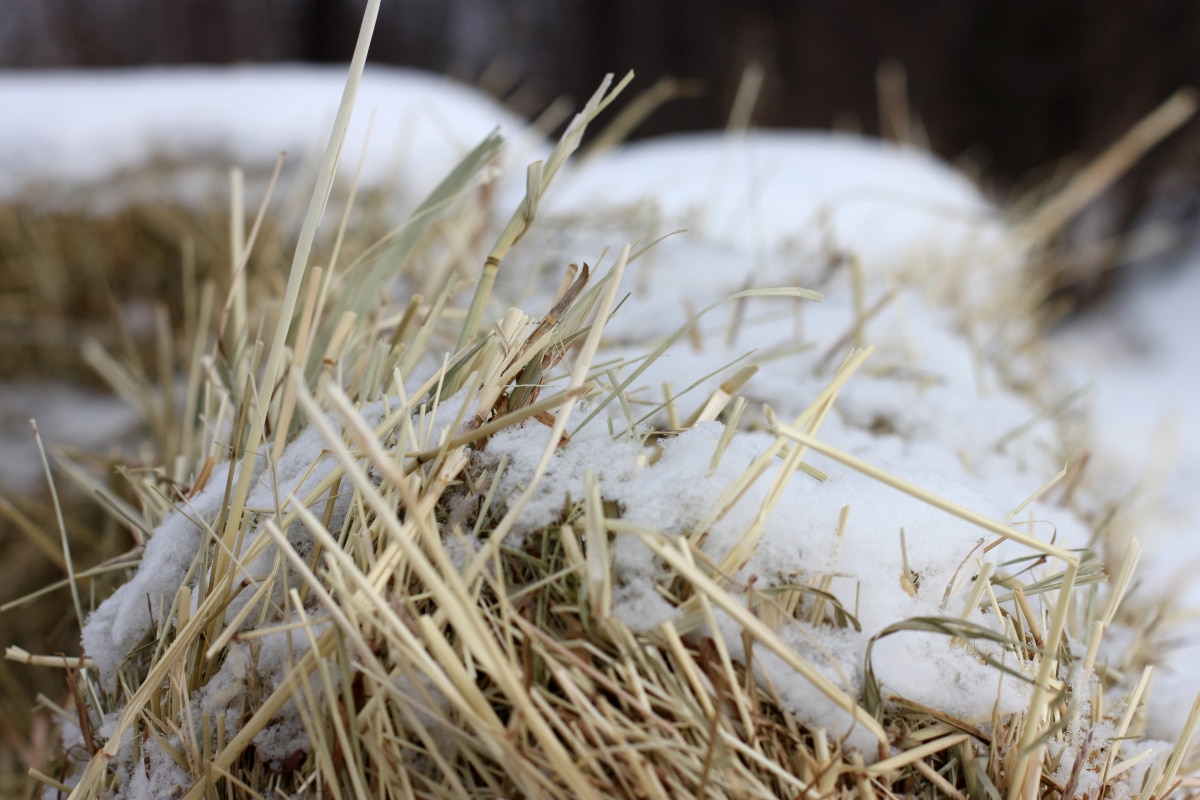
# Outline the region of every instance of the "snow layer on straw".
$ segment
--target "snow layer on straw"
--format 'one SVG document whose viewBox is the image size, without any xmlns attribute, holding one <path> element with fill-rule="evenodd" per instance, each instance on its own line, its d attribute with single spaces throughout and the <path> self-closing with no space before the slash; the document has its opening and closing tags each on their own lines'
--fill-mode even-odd
<svg viewBox="0 0 1200 800">
<path fill-rule="evenodd" d="M 0 134 L 0 196 L 11 196 L 30 183 L 91 184 L 143 165 L 150 156 L 187 161 L 221 156 L 229 167 L 270 168 L 282 150 L 302 159 L 325 143 L 346 76 L 345 67 L 243 66 L 0 73 L 0 108 L 5 108 L 5 125 Z M 422 198 L 475 145 L 498 126 L 512 143 L 506 158 L 522 166 L 541 145 L 540 137 L 528 132 L 528 124 L 479 91 L 444 77 L 404 69 L 371 67 L 364 76 L 346 143 L 348 168 L 355 166 L 370 127 L 372 140 L 364 166 L 363 185 L 405 189 L 410 197 Z"/>
<path fill-rule="evenodd" d="M 797 475 L 767 521 L 761 545 L 736 578 L 756 577 L 755 591 L 835 575 L 834 589 L 864 626 L 861 633 L 794 622 L 785 638 L 802 652 L 832 670 L 835 681 L 851 680 L 854 695 L 861 691 L 863 658 L 868 639 L 886 626 L 914 616 L 958 615 L 962 610 L 962 592 L 956 591 L 948 609 L 941 604 L 948 585 L 960 589 L 977 570 L 958 575 L 960 566 L 982 543 L 980 531 L 923 503 L 886 488 L 846 468 L 831 466 L 827 482 Z M 704 513 L 764 447 L 763 436 L 737 433 L 715 471 L 709 466 L 722 425 L 705 423 L 665 442 L 662 458 L 653 465 L 638 465 L 638 445 L 626 438 L 613 439 L 606 430 L 590 429 L 561 450 L 521 516 L 521 531 L 551 524 L 561 517 L 565 497 L 583 497 L 585 473 L 595 471 L 603 498 L 620 503 L 622 520 L 673 535 L 691 534 Z M 876 648 L 876 674 L 887 689 L 965 718 L 986 719 L 999 692 L 1002 713 L 1018 711 L 1028 700 L 1024 684 L 1005 678 L 947 638 L 910 632 L 887 639 Z M 652 554 L 632 536 L 616 540 L 614 613 L 634 630 L 650 628 L 674 616 L 652 587 L 665 576 Z M 527 485 L 546 442 L 546 428 L 532 424 L 498 434 L 487 447 L 488 460 L 509 459 L 499 496 L 508 497 Z M 768 659 L 765 668 L 799 716 L 844 734 L 847 724 L 841 713 L 792 669 Z M 704 550 L 717 562 L 752 523 L 773 477 L 770 473 L 756 482 L 735 507 L 711 529 Z M 932 473 L 900 472 L 931 490 L 995 517 L 1004 515 L 970 488 Z M 908 566 L 919 578 L 920 590 L 912 597 L 903 589 L 900 527 L 906 530 Z M 839 514 L 844 506 L 851 506 L 844 538 L 837 535 Z M 968 618 L 994 629 L 994 620 L 976 610 Z M 724 632 L 731 645 L 739 640 L 732 627 Z"/>
<path fill-rule="evenodd" d="M 706 373 L 716 373 L 676 403 L 685 415 L 735 371 L 730 362 L 757 363 L 760 371 L 738 392 L 750 401 L 752 417 L 765 402 L 783 420 L 802 412 L 828 382 L 839 358 L 854 341 L 877 347 L 866 368 L 847 383 L 820 437 L 940 496 L 1000 520 L 1060 468 L 1054 425 L 1038 422 L 1039 410 L 1030 400 L 1007 390 L 992 360 L 1005 326 L 1023 330 L 1024 320 L 1005 319 L 1003 303 L 1020 290 L 1021 252 L 996 213 L 963 178 L 930 157 L 880 143 L 813 133 L 777 132 L 738 137 L 700 134 L 634 144 L 597 158 L 572 174 L 543 210 L 569 219 L 570 234 L 544 240 L 570 258 L 594 260 L 600 243 L 620 234 L 646 242 L 682 224 L 690 229 L 655 245 L 629 272 L 631 294 L 606 330 L 611 346 L 633 366 L 659 341 L 686 324 L 695 311 L 746 288 L 799 285 L 823 291 L 823 303 L 760 297 L 715 310 L 632 383 L 628 395 L 636 410 L 652 407 Z M 783 635 L 836 681 L 861 692 L 866 642 L 884 627 L 916 616 L 958 616 L 985 539 L 979 530 L 819 455 L 806 459 L 830 476 L 823 482 L 796 475 L 768 521 L 757 549 L 736 579 L 756 578 L 755 590 L 824 576 L 864 625 L 861 633 L 791 622 Z M 664 441 L 661 460 L 648 466 L 635 430 L 623 436 L 586 427 L 559 451 L 517 528 L 529 532 L 560 519 L 565 497 L 581 498 L 587 471 L 595 472 L 604 499 L 619 502 L 623 520 L 674 535 L 687 535 L 769 439 L 765 434 L 737 432 L 716 468 L 710 467 L 722 427 L 714 421 Z M 879 641 L 873 659 L 883 688 L 969 720 L 1018 711 L 1028 702 L 1027 685 L 994 669 L 943 635 L 906 631 Z M 673 614 L 652 587 L 662 576 L 649 552 L 631 537 L 615 544 L 616 614 L 634 628 L 654 627 Z M 500 497 L 511 497 L 528 485 L 548 431 L 532 423 L 494 436 L 485 458 L 508 460 Z M 760 664 L 802 717 L 844 733 L 847 720 L 798 675 L 766 658 Z M 703 547 L 718 562 L 750 525 L 772 480 L 765 474 L 708 533 Z M 1029 508 L 1030 532 L 1064 546 L 1086 546 L 1091 531 L 1068 510 L 1037 502 Z M 904 528 L 908 567 L 920 582 L 914 597 L 904 589 L 900 529 Z M 985 556 L 996 563 L 1023 553 L 1005 545 Z M 976 609 L 967 619 L 998 631 L 996 620 Z M 627 423 L 614 403 L 606 416 L 619 432 Z M 859 326 L 861 310 L 878 301 L 883 309 Z M 850 507 L 844 538 L 837 537 L 839 512 Z M 855 268 L 865 296 L 855 299 Z M 992 319 L 982 333 L 970 325 Z M 650 418 L 662 426 L 665 411 Z"/>
<path fill-rule="evenodd" d="M 599 218 L 618 210 L 636 208 L 638 217 L 658 221 L 659 235 L 683 226 L 709 244 L 736 251 L 743 264 L 739 278 L 780 252 L 790 252 L 792 265 L 807 255 L 855 253 L 873 280 L 901 272 L 946 291 L 968 286 L 967 305 L 992 304 L 991 292 L 1011 279 L 1022 262 L 998 213 L 965 177 L 929 154 L 872 139 L 812 131 L 755 131 L 745 134 L 694 133 L 637 142 L 598 157 L 567 174 L 549 198 L 545 211 Z"/>
<path fill-rule="evenodd" d="M 89 615 L 82 632 L 84 648 L 109 686 L 115 686 L 117 668 L 152 630 L 153 621 L 162 618 L 176 597 L 201 547 L 212 541 L 211 526 L 225 503 L 230 463 L 215 468 L 203 490 L 165 518 L 150 538 L 136 574 Z M 272 471 L 266 469 L 265 459 L 258 459 L 246 507 L 253 520 L 242 541 L 242 553 L 252 547 L 268 519 L 275 519 L 276 510 L 287 511 L 289 496 L 308 501 L 320 517 L 332 499 L 329 528 L 338 531 L 350 505 L 351 493 L 344 491 L 333 495 L 336 485 L 313 496 L 316 489 L 336 468 L 335 460 L 327 456 L 325 440 L 319 430 L 310 424 L 290 443 Z M 464 400 L 461 396 L 443 402 L 427 424 L 434 441 L 454 420 Z M 260 556 L 242 566 L 236 580 L 268 573 L 278 553 L 268 547 Z M 395 407 L 395 401 L 386 399 L 364 406 L 360 412 L 367 426 L 381 425 L 388 410 Z M 286 532 L 290 544 L 304 555 L 311 549 L 311 537 L 302 522 L 295 521 Z M 252 584 L 231 600 L 226 616 L 231 621 L 251 598 L 255 588 Z M 277 606 L 285 605 L 280 583 L 269 600 Z M 230 485 L 236 485 L 243 466 L 238 462 Z M 339 431 L 342 425 L 331 415 L 330 419 Z"/>
</svg>

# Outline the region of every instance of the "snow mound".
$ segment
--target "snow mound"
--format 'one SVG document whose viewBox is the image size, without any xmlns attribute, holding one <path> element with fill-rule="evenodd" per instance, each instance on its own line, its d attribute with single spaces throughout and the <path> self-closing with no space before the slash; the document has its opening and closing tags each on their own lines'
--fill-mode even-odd
<svg viewBox="0 0 1200 800">
<path fill-rule="evenodd" d="M 0 196 L 12 196 L 29 184 L 92 184 L 145 164 L 149 157 L 185 161 L 219 157 L 230 167 L 269 169 L 283 150 L 294 161 L 325 147 L 347 74 L 344 67 L 290 66 L 235 66 L 96 71 L 0 72 L 0 104 L 6 120 L 0 132 Z M 364 74 L 346 141 L 347 169 L 356 165 L 370 126 L 371 140 L 363 170 L 364 185 L 399 187 L 418 199 L 433 188 L 468 151 L 497 127 L 512 143 L 507 158 L 522 165 L 542 144 L 524 121 L 481 92 L 447 78 L 409 70 L 373 67 Z"/>
<path fill-rule="evenodd" d="M 813 131 L 755 131 L 745 134 L 704 133 L 669 136 L 635 143 L 601 155 L 566 175 L 545 205 L 552 212 L 595 216 L 620 208 L 636 208 L 642 219 L 658 217 L 661 233 L 683 226 L 708 241 L 754 257 L 785 250 L 824 254 L 829 259 L 853 253 L 872 279 L 900 273 L 953 284 L 965 278 L 957 270 L 968 270 L 979 282 L 969 300 L 975 304 L 988 299 L 988 288 L 1020 266 L 1020 254 L 1002 246 L 1012 241 L 999 213 L 962 174 L 927 153 L 871 139 Z"/>
</svg>

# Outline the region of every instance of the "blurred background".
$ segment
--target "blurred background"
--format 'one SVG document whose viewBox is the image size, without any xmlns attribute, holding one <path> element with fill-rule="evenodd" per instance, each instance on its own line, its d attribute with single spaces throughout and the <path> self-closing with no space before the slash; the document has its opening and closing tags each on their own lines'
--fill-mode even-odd
<svg viewBox="0 0 1200 800">
<path fill-rule="evenodd" d="M 634 131 L 634 137 L 724 126 L 746 71 L 761 78 L 751 123 L 768 127 L 840 128 L 922 145 L 968 171 L 1002 202 L 1078 169 L 1180 87 L 1200 84 L 1200 2 L 1186 0 L 738 0 L 385 0 L 371 49 L 373 61 L 448 74 L 481 87 L 532 120 L 558 100 L 575 105 L 588 97 L 602 74 L 635 69 L 639 79 L 623 101 L 668 75 L 683 80 L 673 98 Z M 0 0 L 0 68 L 79 68 L 259 62 L 345 62 L 352 52 L 365 0 Z M 1195 220 L 1200 204 L 1200 123 L 1194 120 L 1139 163 L 1065 237 L 1109 244 L 1095 263 L 1083 263 L 1074 289 L 1086 298 L 1108 287 L 1089 276 L 1109 273 L 1126 259 L 1122 237 L 1151 211 L 1171 225 Z"/>
<path fill-rule="evenodd" d="M 951 160 L 965 155 L 1002 185 L 1067 156 L 1094 154 L 1179 87 L 1200 82 L 1200 3 L 1188 0 L 738 0 L 385 0 L 372 47 L 373 61 L 452 74 L 494 92 L 531 117 L 560 97 L 587 98 L 603 72 L 636 69 L 643 88 L 664 75 L 697 80 L 699 91 L 662 109 L 636 135 L 722 126 L 745 68 L 757 63 L 764 78 L 754 121 L 763 126 L 850 127 L 880 133 L 878 79 L 903 79 L 921 133 L 934 151 Z M 1 0 L 0 5 L 0 68 L 115 67 L 160 64 L 349 60 L 361 16 L 364 0 Z M 1195 125 L 1186 149 L 1196 159 Z"/>
</svg>

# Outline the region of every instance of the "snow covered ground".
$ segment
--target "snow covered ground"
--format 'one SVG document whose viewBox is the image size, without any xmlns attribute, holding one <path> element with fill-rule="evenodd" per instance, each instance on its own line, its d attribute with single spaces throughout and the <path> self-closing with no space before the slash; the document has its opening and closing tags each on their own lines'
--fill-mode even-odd
<svg viewBox="0 0 1200 800">
<path fill-rule="evenodd" d="M 1200 298 L 1200 254 L 1200 250 L 1129 281 L 1122 291 L 1102 307 L 1060 331 L 1051 346 L 1065 360 L 1075 364 L 1074 379 L 1089 386 L 1097 449 L 1120 468 L 1140 490 L 1125 511 L 1126 524 L 1145 542 L 1148 551 L 1139 575 L 1148 591 L 1176 601 L 1180 626 L 1173 637 L 1179 644 L 1159 670 L 1150 703 L 1156 719 L 1166 732 L 1179 727 L 1188 713 L 1188 699 L 1200 686 L 1200 672 L 1195 666 L 1200 655 L 1200 473 L 1200 352 L 1200 315 L 1195 314 Z"/>
<path fill-rule="evenodd" d="M 607 329 L 609 350 L 635 360 L 701 310 L 743 290 L 796 285 L 823 292 L 823 302 L 764 296 L 716 306 L 687 338 L 630 384 L 638 411 L 665 423 L 664 392 L 700 384 L 676 404 L 690 412 L 744 364 L 759 367 L 742 389 L 749 419 L 763 420 L 765 403 L 781 421 L 795 420 L 830 381 L 851 344 L 877 348 L 844 389 L 817 438 L 991 518 L 1003 520 L 1063 467 L 1055 431 L 1030 400 L 1008 390 L 994 359 L 1028 330 L 1028 321 L 1005 313 L 1022 289 L 1021 257 L 1000 216 L 965 179 L 926 155 L 864 140 L 814 133 L 697 134 L 622 147 L 563 174 L 547 198 L 536 229 L 505 266 L 504 297 L 534 314 L 547 305 L 563 263 L 580 259 L 607 269 L 625 240 L 644 245 L 682 227 L 631 264 L 624 286 L 634 293 Z M 341 70 L 240 68 L 236 70 L 0 76 L 0 192 L 13 193 L 31 181 L 96 183 L 152 154 L 226 153 L 231 164 L 269 166 L 281 149 L 305 152 L 320 144 L 340 92 Z M 1062 364 L 1067 388 L 1088 384 L 1097 459 L 1129 483 L 1149 484 L 1124 518 L 1132 534 L 1148 541 L 1140 591 L 1174 594 L 1187 608 L 1200 611 L 1200 583 L 1189 578 L 1200 564 L 1200 393 L 1200 364 L 1192 348 L 1200 338 L 1200 260 L 1200 255 L 1142 281 L 1049 342 L 1050 361 Z M 720 562 L 766 502 L 776 503 L 755 553 L 732 566 L 768 586 L 805 573 L 834 575 L 833 591 L 856 600 L 863 635 L 843 633 L 814 645 L 797 631 L 794 647 L 827 652 L 830 678 L 856 681 L 867 636 L 907 617 L 962 613 L 969 581 L 961 566 L 976 557 L 985 532 L 886 487 L 823 455 L 805 459 L 828 476 L 780 478 L 781 496 L 768 502 L 770 475 L 714 526 L 706 549 Z M 521 122 L 480 94 L 439 79 L 383 69 L 367 75 L 344 169 L 353 169 L 369 115 L 377 110 L 365 173 L 371 183 L 400 182 L 409 196 L 420 196 L 495 125 L 518 144 L 508 152 L 498 210 L 505 216 L 523 186 L 522 164 L 545 147 Z M 575 438 L 526 510 L 524 528 L 548 523 L 566 491 L 580 497 L 588 471 L 595 470 L 605 496 L 623 502 L 627 519 L 668 530 L 687 530 L 772 440 L 765 432 L 738 434 L 715 465 L 709 463 L 722 426 L 708 421 L 666 443 L 656 464 L 639 463 L 635 445 L 597 425 Z M 968 718 L 987 718 L 998 691 L 974 659 L 922 634 L 889 638 L 877 651 L 881 679 L 894 691 Z M 1152 696 L 1154 735 L 1175 736 L 1200 681 L 1190 668 L 1197 651 L 1184 648 L 1165 663 Z M 614 612 L 651 626 L 671 613 L 652 592 L 648 554 L 632 540 L 616 554 L 627 583 Z M 497 435 L 488 453 L 511 458 L 505 492 L 525 484 L 545 442 L 545 429 L 530 427 Z M 1020 512 L 1037 520 L 1021 530 L 1066 548 L 1086 545 L 1090 531 L 1067 510 L 1039 500 Z M 838 717 L 796 682 L 787 698 L 832 727 Z M 96 628 L 87 637 L 97 662 L 114 664 L 124 653 L 105 651 L 106 632 Z M 1017 711 L 1026 700 L 1019 684 L 1002 690 L 1002 708 Z M 943 681 L 932 685 L 908 664 L 938 662 Z M 151 544 L 145 558 L 156 566 L 154 592 L 172 589 Z M 1030 552 L 1012 543 L 986 556 L 994 563 Z M 147 583 L 125 591 L 144 616 Z M 122 630 L 111 647 L 128 647 L 143 631 Z M 787 667 L 767 661 L 763 667 L 781 684 Z M 869 575 L 897 574 L 887 586 L 869 586 Z M 74 436 L 68 429 L 42 425 L 50 439 Z M 548 260 L 556 265 L 544 280 L 537 271 Z M 115 604 L 99 620 L 120 614 Z"/>
</svg>

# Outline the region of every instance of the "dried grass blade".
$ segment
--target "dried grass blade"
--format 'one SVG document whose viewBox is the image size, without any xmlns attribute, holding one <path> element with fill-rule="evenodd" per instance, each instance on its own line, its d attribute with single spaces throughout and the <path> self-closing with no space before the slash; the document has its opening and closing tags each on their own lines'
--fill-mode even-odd
<svg viewBox="0 0 1200 800">
<path fill-rule="evenodd" d="M 663 540 L 660 535 L 633 528 L 632 533 L 694 587 L 732 617 L 755 638 L 786 662 L 852 718 L 856 724 L 861 725 L 877 739 L 883 753 L 890 746 L 887 736 L 877 721 L 854 700 L 806 661 L 733 597 L 692 564 L 691 560 L 679 552 L 679 548 L 690 547 L 686 539 L 680 539 L 675 545 Z"/>
</svg>

